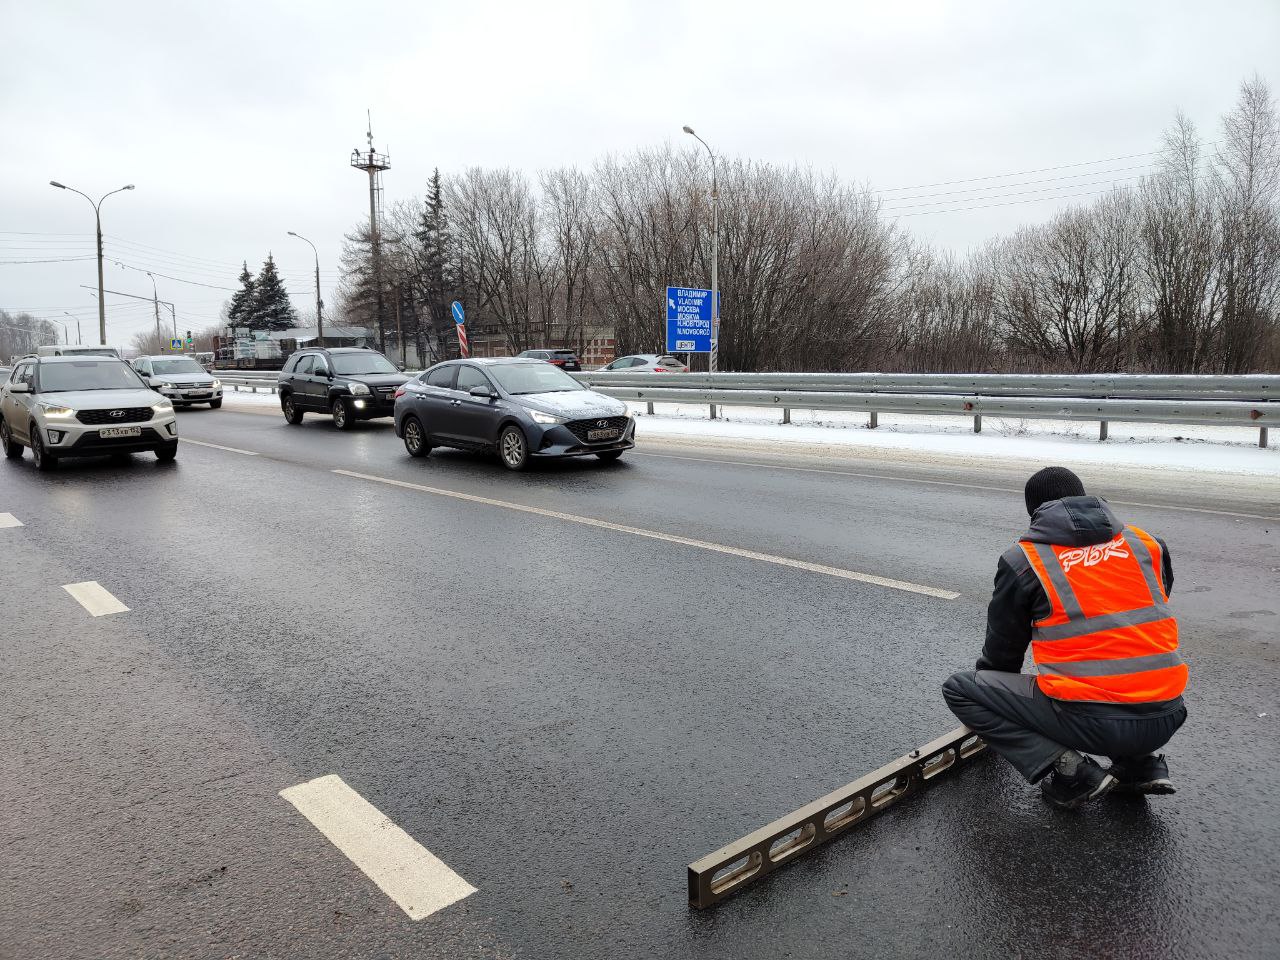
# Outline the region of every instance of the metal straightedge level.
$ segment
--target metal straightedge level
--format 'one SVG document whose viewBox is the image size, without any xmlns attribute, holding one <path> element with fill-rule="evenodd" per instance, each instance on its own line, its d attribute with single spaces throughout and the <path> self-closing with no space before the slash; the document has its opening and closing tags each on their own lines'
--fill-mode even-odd
<svg viewBox="0 0 1280 960">
<path fill-rule="evenodd" d="M 764 878 L 778 868 L 797 859 L 878 814 L 905 797 L 956 771 L 984 751 L 987 745 L 967 728 L 962 726 L 859 779 L 688 865 L 688 894 L 691 907 L 705 908 Z"/>
</svg>

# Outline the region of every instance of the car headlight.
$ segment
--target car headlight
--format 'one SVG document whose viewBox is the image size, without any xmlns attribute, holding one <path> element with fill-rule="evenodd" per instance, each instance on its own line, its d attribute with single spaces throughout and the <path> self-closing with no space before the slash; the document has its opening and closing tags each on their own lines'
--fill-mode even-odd
<svg viewBox="0 0 1280 960">
<path fill-rule="evenodd" d="M 530 410 L 529 413 L 534 421 L 541 424 L 557 424 L 566 422 L 565 418 L 555 416 L 536 410 Z"/>
<path fill-rule="evenodd" d="M 220 389 L 222 385 L 219 379 L 213 379 L 210 385 L 211 389 Z"/>
<path fill-rule="evenodd" d="M 56 419 L 68 418 L 74 415 L 73 409 L 65 406 L 49 403 L 41 402 L 39 405 L 42 411 L 47 418 Z"/>
<path fill-rule="evenodd" d="M 174 388 L 174 384 L 170 382 L 163 381 L 158 384 L 158 389 L 170 389 Z"/>
<path fill-rule="evenodd" d="M 352 395 L 359 396 L 371 394 L 368 386 L 362 383 L 356 382 L 348 383 L 348 387 Z"/>
<path fill-rule="evenodd" d="M 173 410 L 173 403 L 168 399 L 162 399 L 161 401 L 152 405 L 152 410 L 158 413 Z"/>
</svg>

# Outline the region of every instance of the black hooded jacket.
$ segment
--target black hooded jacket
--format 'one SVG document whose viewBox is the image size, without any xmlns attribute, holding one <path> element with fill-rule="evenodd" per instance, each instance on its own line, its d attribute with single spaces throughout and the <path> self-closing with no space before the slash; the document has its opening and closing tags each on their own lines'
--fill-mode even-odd
<svg viewBox="0 0 1280 960">
<path fill-rule="evenodd" d="M 1001 556 L 997 566 L 993 595 L 989 605 L 986 638 L 976 669 L 1010 672 L 1020 672 L 1030 642 L 1033 623 L 1048 616 L 1051 611 L 1049 599 L 1021 548 L 1015 544 Z M 1030 529 L 1019 539 L 1063 546 L 1084 546 L 1108 542 L 1120 534 L 1124 526 L 1104 500 L 1093 496 L 1078 496 L 1047 502 L 1039 507 L 1031 518 Z M 1169 551 L 1163 541 L 1156 538 L 1162 549 L 1164 590 L 1172 592 L 1173 574 Z M 1137 705 L 1126 709 L 1146 713 L 1155 705 Z M 1180 705 L 1180 699 L 1176 703 L 1162 704 L 1156 708 Z"/>
</svg>

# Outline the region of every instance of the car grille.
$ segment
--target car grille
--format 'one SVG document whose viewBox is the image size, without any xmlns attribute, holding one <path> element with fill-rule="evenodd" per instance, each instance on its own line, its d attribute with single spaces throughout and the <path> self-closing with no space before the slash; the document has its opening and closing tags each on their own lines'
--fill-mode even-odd
<svg viewBox="0 0 1280 960">
<path fill-rule="evenodd" d="M 76 416 L 80 423 L 90 425 L 111 425 L 144 422 L 151 420 L 153 411 L 150 407 L 137 407 L 135 408 L 117 408 L 113 410 L 95 410 L 79 411 Z M 120 416 L 111 416 L 115 412 L 120 412 Z"/>
<path fill-rule="evenodd" d="M 612 441 L 588 441 L 588 431 L 600 429 L 615 429 L 619 431 L 624 431 L 629 420 L 628 416 L 623 415 L 605 418 L 597 418 L 571 421 L 564 424 L 580 442 L 614 442 Z"/>
</svg>

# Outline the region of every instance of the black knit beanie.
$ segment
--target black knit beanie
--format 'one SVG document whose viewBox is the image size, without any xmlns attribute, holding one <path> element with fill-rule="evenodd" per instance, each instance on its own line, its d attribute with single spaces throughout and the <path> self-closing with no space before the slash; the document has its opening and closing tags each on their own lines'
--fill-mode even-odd
<svg viewBox="0 0 1280 960">
<path fill-rule="evenodd" d="M 1085 495 L 1085 490 L 1082 482 L 1077 475 L 1068 469 L 1054 466 L 1041 469 L 1030 477 L 1026 484 L 1024 494 L 1028 514 L 1033 515 L 1042 504 L 1067 497 Z"/>
</svg>

